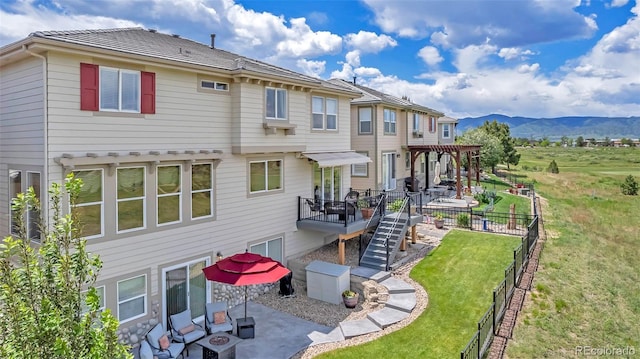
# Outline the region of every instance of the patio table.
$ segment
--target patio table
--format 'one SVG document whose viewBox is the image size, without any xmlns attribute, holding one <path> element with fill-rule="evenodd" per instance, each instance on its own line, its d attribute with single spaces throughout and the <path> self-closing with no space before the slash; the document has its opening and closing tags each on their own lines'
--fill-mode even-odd
<svg viewBox="0 0 640 359">
<path fill-rule="evenodd" d="M 236 345 L 242 341 L 242 339 L 224 332 L 218 332 L 201 339 L 195 343 L 203 348 L 202 359 L 236 359 Z M 222 344 L 217 344 L 216 340 L 220 343 Z"/>
</svg>

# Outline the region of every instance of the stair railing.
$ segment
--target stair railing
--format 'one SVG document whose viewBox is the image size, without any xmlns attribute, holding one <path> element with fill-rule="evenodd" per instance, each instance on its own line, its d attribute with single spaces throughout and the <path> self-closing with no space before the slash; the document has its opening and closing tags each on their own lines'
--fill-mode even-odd
<svg viewBox="0 0 640 359">
<path fill-rule="evenodd" d="M 399 220 L 401 215 L 404 211 L 410 198 L 409 196 L 405 196 L 403 200 L 402 204 L 398 211 L 398 215 L 393 219 L 395 220 L 391 223 L 391 227 L 384 239 L 384 243 L 386 250 L 386 259 L 385 270 L 388 271 L 390 267 L 389 264 L 389 258 L 390 254 L 389 249 L 389 239 L 391 235 L 397 226 Z M 401 234 L 404 236 L 404 233 Z"/>
<path fill-rule="evenodd" d="M 377 213 L 378 215 L 379 213 L 379 223 L 381 222 L 384 217 L 384 213 L 383 213 L 385 206 L 387 198 L 387 197 L 386 193 L 382 192 L 379 196 L 379 200 L 374 209 L 372 215 L 368 220 L 365 226 L 365 230 L 370 227 L 371 222 Z M 360 262 L 364 253 L 359 254 L 359 262 Z M 365 251 L 366 253 L 366 248 Z"/>
</svg>

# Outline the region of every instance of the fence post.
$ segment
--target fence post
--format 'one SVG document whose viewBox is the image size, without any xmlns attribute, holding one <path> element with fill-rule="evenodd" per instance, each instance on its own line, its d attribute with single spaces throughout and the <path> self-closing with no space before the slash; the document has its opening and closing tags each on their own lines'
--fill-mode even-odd
<svg viewBox="0 0 640 359">
<path fill-rule="evenodd" d="M 473 216 L 472 214 L 473 212 L 471 207 L 468 207 L 468 211 L 469 211 L 468 215 L 469 219 L 469 228 L 472 232 L 473 230 Z"/>
<path fill-rule="evenodd" d="M 493 329 L 492 334 L 495 335 L 496 333 L 497 324 L 496 321 L 496 293 L 494 288 L 493 295 L 493 304 L 494 308 L 493 313 Z M 506 284 L 505 286 L 505 292 L 506 290 Z"/>
</svg>

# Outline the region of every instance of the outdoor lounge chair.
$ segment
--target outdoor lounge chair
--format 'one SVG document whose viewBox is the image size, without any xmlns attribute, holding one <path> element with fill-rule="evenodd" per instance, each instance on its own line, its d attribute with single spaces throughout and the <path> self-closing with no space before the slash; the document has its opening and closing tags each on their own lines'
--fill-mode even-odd
<svg viewBox="0 0 640 359">
<path fill-rule="evenodd" d="M 232 320 L 228 313 L 227 304 L 226 302 L 216 302 L 212 303 L 207 303 L 205 307 L 205 327 L 209 335 L 216 332 L 226 332 L 231 334 L 233 330 Z M 216 313 L 218 314 L 216 319 Z"/>
<path fill-rule="evenodd" d="M 322 211 L 322 203 L 319 201 L 313 202 L 312 200 L 308 199 L 306 199 L 306 202 L 309 206 L 312 212 Z"/>
<path fill-rule="evenodd" d="M 145 341 L 141 342 L 140 353 L 140 357 L 144 359 L 143 354 L 148 357 L 149 351 L 147 345 L 149 346 L 151 351 L 151 358 L 157 357 L 159 359 L 175 359 L 179 357 L 184 358 L 183 353 L 186 344 L 172 342 L 170 336 L 168 336 L 161 323 L 157 323 L 145 336 Z M 168 347 L 163 350 L 161 344 L 161 338 L 166 336 L 166 341 L 168 341 Z M 146 345 L 144 344 L 146 340 Z"/>
<path fill-rule="evenodd" d="M 188 345 L 197 341 L 206 336 L 206 330 L 191 320 L 191 311 L 188 309 L 184 311 L 170 316 L 169 321 L 172 336 L 174 341 L 184 343 L 188 357 L 189 355 Z"/>
</svg>

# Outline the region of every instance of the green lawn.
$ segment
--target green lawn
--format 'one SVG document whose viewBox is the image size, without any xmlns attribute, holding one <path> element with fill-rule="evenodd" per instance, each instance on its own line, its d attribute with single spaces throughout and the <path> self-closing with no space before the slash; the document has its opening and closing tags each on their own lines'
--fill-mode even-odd
<svg viewBox="0 0 640 359">
<path fill-rule="evenodd" d="M 630 173 L 640 182 L 640 149 L 625 149 L 603 148 L 589 149 L 581 148 L 517 149 L 523 156 L 515 172 L 528 177 L 536 182 L 536 191 L 548 201 L 548 206 L 543 206 L 545 228 L 549 236 L 542 253 L 539 269 L 534 280 L 532 296 L 527 301 L 507 350 L 509 358 L 576 357 L 575 346 L 617 348 L 634 347 L 637 355 L 640 350 L 640 208 L 640 196 L 622 196 L 619 186 Z M 538 170 L 547 167 L 552 158 L 557 162 L 560 174 L 551 174 Z"/>
<path fill-rule="evenodd" d="M 492 302 L 492 291 L 504 277 L 504 270 L 513 259 L 513 251 L 520 243 L 520 238 L 454 230 L 443 239 L 439 247 L 432 252 L 412 270 L 411 277 L 419 283 L 427 290 L 429 297 L 428 306 L 422 315 L 408 326 L 372 342 L 353 347 L 344 348 L 321 355 L 320 358 L 459 358 L 460 352 L 475 333 L 479 321 Z"/>
</svg>

